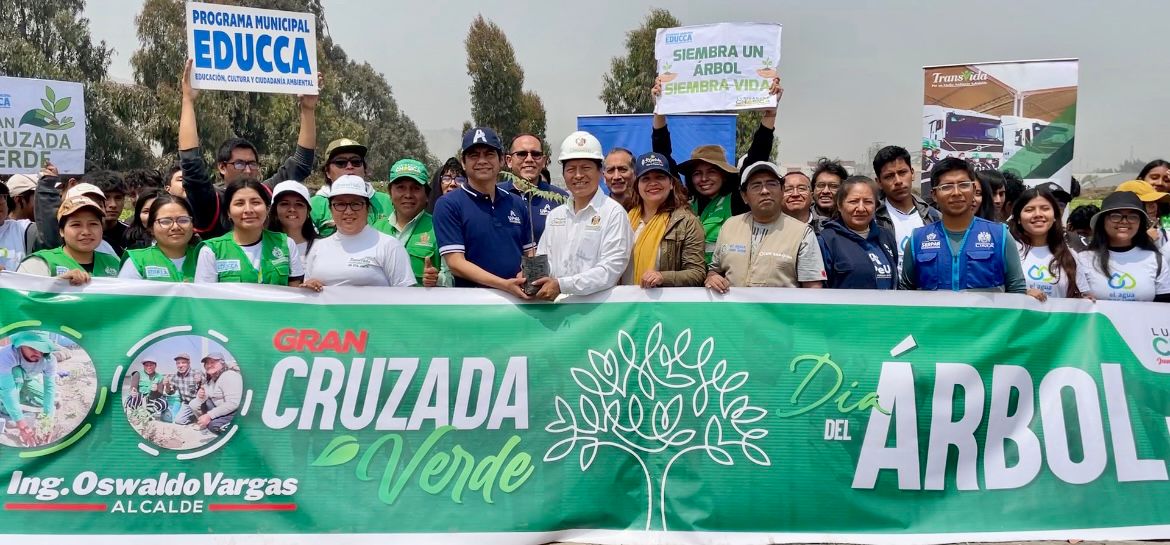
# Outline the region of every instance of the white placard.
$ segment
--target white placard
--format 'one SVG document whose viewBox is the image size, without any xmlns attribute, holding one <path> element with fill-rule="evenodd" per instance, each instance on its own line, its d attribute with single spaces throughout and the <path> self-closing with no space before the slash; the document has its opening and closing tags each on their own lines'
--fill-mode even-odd
<svg viewBox="0 0 1170 545">
<path fill-rule="evenodd" d="M 46 161 L 50 161 L 63 173 L 83 173 L 85 168 L 86 130 L 84 87 L 81 83 L 49 80 L 0 77 L 0 174 L 37 173 Z"/>
<path fill-rule="evenodd" d="M 314 14 L 190 2 L 186 4 L 188 54 L 193 60 L 192 87 L 199 89 L 227 90 L 270 93 L 317 94 L 317 68 L 315 18 Z"/>
<path fill-rule="evenodd" d="M 663 92 L 655 109 L 658 114 L 735 110 L 774 107 L 777 99 L 770 94 L 772 79 L 778 76 L 777 69 L 780 58 L 781 25 L 757 23 L 719 23 L 657 30 L 655 52 Z"/>
</svg>

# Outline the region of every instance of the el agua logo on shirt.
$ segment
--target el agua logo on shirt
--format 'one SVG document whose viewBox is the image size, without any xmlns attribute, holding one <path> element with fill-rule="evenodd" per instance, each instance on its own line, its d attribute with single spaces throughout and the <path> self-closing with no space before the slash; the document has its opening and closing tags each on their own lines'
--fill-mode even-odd
<svg viewBox="0 0 1170 545">
<path fill-rule="evenodd" d="M 1033 265 L 1027 272 L 1029 279 L 1040 282 L 1051 283 L 1055 283 L 1056 279 L 1051 275 L 1047 267 L 1038 265 Z"/>
<path fill-rule="evenodd" d="M 1136 288 L 1136 280 L 1130 273 L 1118 273 L 1114 272 L 1111 276 L 1108 282 L 1109 288 L 1124 290 L 1132 290 Z"/>
<path fill-rule="evenodd" d="M 238 272 L 242 270 L 240 260 L 217 260 L 215 263 L 216 273 L 230 272 Z"/>
<path fill-rule="evenodd" d="M 521 224 L 521 219 L 514 211 L 510 211 L 508 219 L 510 223 L 517 224 Z"/>
<path fill-rule="evenodd" d="M 144 269 L 146 279 L 147 278 L 166 278 L 170 277 L 169 271 L 165 267 L 157 266 L 146 266 Z"/>
</svg>

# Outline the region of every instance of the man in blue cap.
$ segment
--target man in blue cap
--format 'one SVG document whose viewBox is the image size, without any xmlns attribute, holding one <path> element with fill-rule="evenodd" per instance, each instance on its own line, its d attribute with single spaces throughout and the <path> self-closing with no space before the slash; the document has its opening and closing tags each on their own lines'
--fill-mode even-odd
<svg viewBox="0 0 1170 545">
<path fill-rule="evenodd" d="M 39 408 L 45 417 L 54 416 L 57 367 L 53 352 L 57 348 L 48 335 L 42 332 L 26 331 L 13 335 L 9 346 L 0 350 L 0 418 L 16 421 L 22 441 L 28 446 L 35 446 L 33 413 L 26 414 L 22 411 L 21 404 Z"/>
<path fill-rule="evenodd" d="M 454 287 L 491 287 L 507 292 L 521 299 L 530 299 L 523 291 L 524 277 L 520 274 L 522 256 L 533 254 L 536 246 L 527 203 L 520 197 L 496 185 L 503 161 L 502 144 L 497 134 L 490 128 L 478 127 L 470 130 L 463 136 L 462 159 L 467 175 L 467 183 L 439 199 L 435 206 L 434 226 L 440 254 L 454 275 Z"/>
</svg>

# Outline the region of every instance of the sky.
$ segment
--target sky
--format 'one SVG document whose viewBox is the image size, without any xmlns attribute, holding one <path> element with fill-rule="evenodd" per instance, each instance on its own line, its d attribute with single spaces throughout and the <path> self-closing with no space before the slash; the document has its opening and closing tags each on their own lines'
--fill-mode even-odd
<svg viewBox="0 0 1170 545">
<path fill-rule="evenodd" d="M 480 13 L 504 29 L 525 72 L 525 87 L 542 97 L 548 116 L 547 139 L 555 148 L 576 126 L 576 115 L 605 114 L 599 95 L 612 56 L 625 55 L 625 33 L 639 26 L 652 7 L 668 8 L 684 25 L 751 21 L 783 24 L 782 57 L 778 67 L 785 88 L 776 129 L 781 163 L 801 163 L 824 156 L 861 161 L 872 142 L 902 145 L 913 150 L 922 141 L 922 66 L 1025 59 L 1080 58 L 1075 173 L 1112 167 L 1129 158 L 1149 159 L 1170 156 L 1170 126 L 1165 122 L 1170 105 L 1164 91 L 1170 84 L 1170 59 L 1164 22 L 1170 19 L 1170 2 L 1127 0 L 983 0 L 922 2 L 917 0 L 742 0 L 696 1 L 592 0 L 588 2 L 466 0 L 323 0 L 329 33 L 354 60 L 368 62 L 387 77 L 399 106 L 421 129 L 433 154 L 441 158 L 453 153 L 463 121 L 471 119 L 464 39 L 471 21 Z M 86 10 L 93 36 L 116 49 L 109 73 L 120 81 L 134 79 L 128 60 L 139 45 L 132 30 L 142 0 L 91 0 Z"/>
</svg>

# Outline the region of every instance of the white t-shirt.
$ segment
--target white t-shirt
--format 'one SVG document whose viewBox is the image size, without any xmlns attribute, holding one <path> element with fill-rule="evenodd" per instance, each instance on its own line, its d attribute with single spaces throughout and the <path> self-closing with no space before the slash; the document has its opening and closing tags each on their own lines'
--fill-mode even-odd
<svg viewBox="0 0 1170 545">
<path fill-rule="evenodd" d="M 893 225 L 895 238 L 897 242 L 898 260 L 898 271 L 900 276 L 902 261 L 903 263 L 904 250 L 914 230 L 926 225 L 916 209 L 911 209 L 910 214 L 905 214 L 900 211 L 891 203 L 887 201 L 885 204 Z"/>
<path fill-rule="evenodd" d="M 134 263 L 129 259 L 127 259 L 122 266 L 117 277 L 121 279 L 128 279 L 143 280 L 144 278 L 140 275 L 138 270 Z M 187 256 L 182 256 L 182 257 L 170 259 L 177 271 L 182 271 Z"/>
<path fill-rule="evenodd" d="M 4 270 L 15 271 L 26 254 L 26 234 L 31 220 L 9 218 L 0 225 L 0 265 Z"/>
<path fill-rule="evenodd" d="M 1076 255 L 1078 264 L 1077 277 L 1077 286 L 1083 294 L 1091 294 L 1099 300 L 1124 301 L 1153 301 L 1156 295 L 1170 294 L 1170 263 L 1164 253 L 1161 258 L 1162 262 L 1160 275 L 1158 272 L 1157 253 L 1147 250 L 1134 248 L 1124 252 L 1109 251 L 1109 264 L 1110 276 L 1105 276 L 1097 266 L 1096 254 L 1090 251 L 1081 252 Z"/>
<path fill-rule="evenodd" d="M 216 266 L 216 258 L 213 250 L 208 246 L 204 246 L 199 251 L 194 283 L 218 283 L 218 274 Z M 304 277 L 305 273 L 304 261 L 300 255 L 297 246 L 291 238 L 286 238 L 287 244 L 287 252 L 289 259 L 290 278 Z M 251 245 L 241 247 L 253 267 L 258 271 L 260 267 L 262 245 L 261 240 Z"/>
<path fill-rule="evenodd" d="M 1052 258 L 1052 252 L 1047 246 L 1039 247 L 1032 247 L 1025 250 L 1024 244 L 1018 246 L 1020 252 L 1022 268 L 1028 288 L 1041 291 L 1049 298 L 1066 298 L 1070 282 L 1068 272 L 1060 271 L 1059 280 L 1049 269 Z"/>
<path fill-rule="evenodd" d="M 338 231 L 330 236 L 315 242 L 306 261 L 306 279 L 315 279 L 328 286 L 342 285 L 353 286 L 414 286 L 415 279 L 408 255 L 402 243 L 392 236 L 380 232 L 366 225 L 358 235 L 345 235 Z"/>
<path fill-rule="evenodd" d="M 309 246 L 308 241 L 300 243 L 295 243 L 298 250 L 302 263 L 305 263 L 307 260 L 309 248 L 307 247 Z"/>
</svg>

